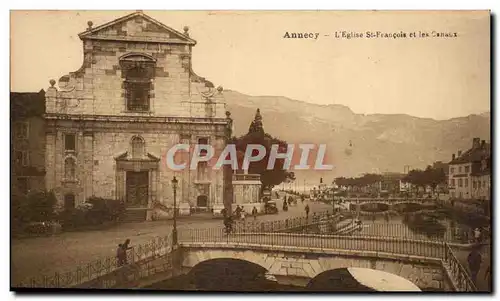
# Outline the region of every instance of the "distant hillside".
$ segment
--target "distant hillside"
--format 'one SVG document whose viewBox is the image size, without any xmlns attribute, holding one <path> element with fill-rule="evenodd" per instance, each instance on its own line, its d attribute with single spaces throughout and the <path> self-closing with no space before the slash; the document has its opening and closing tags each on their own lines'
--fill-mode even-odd
<svg viewBox="0 0 500 301">
<path fill-rule="evenodd" d="M 322 176 L 328 183 L 336 176 L 352 176 L 367 172 L 404 171 L 404 166 L 408 165 L 412 168 L 422 168 L 435 161 L 450 161 L 453 153 L 470 148 L 473 137 L 479 137 L 484 140 L 490 141 L 490 119 L 489 112 L 446 120 L 436 120 L 400 114 L 396 115 L 376 114 L 370 115 L 356 114 L 344 105 L 318 105 L 276 96 L 250 96 L 226 89 L 225 96 L 228 107 L 234 120 L 236 135 L 245 134 L 257 108 L 260 108 L 263 119 L 264 129 L 269 133 L 290 143 L 322 143 L 327 144 L 329 162 L 336 166 L 332 172 L 297 172 L 300 186 L 306 177 L 308 182 L 315 182 Z"/>
</svg>

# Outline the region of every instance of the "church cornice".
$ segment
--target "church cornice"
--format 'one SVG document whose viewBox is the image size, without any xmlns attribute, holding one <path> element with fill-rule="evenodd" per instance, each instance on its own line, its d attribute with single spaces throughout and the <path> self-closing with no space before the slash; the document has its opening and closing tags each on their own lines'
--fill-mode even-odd
<svg viewBox="0 0 500 301">
<path fill-rule="evenodd" d="M 168 39 L 156 37 L 132 37 L 104 36 L 89 36 L 84 39 L 93 40 L 115 41 L 136 42 L 162 44 L 176 44 L 189 45 L 193 45 L 193 43 L 176 39 Z"/>
<path fill-rule="evenodd" d="M 106 115 L 81 115 L 69 114 L 47 113 L 43 116 L 47 120 L 61 120 L 84 121 L 109 122 L 148 123 L 162 123 L 185 124 L 219 124 L 223 125 L 227 124 L 227 118 L 213 118 L 191 117 L 168 117 L 146 116 L 128 116 Z"/>
</svg>

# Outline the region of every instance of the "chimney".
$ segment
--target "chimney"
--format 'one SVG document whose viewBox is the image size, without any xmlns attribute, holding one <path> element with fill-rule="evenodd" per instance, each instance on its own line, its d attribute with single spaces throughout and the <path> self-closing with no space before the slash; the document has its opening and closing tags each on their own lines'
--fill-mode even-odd
<svg viewBox="0 0 500 301">
<path fill-rule="evenodd" d="M 462 153 L 462 152 L 460 149 L 457 154 L 457 157 L 460 157 Z"/>
<path fill-rule="evenodd" d="M 452 160 L 455 160 L 455 154 L 452 154 Z"/>
<path fill-rule="evenodd" d="M 478 137 L 474 138 L 473 139 L 472 148 L 479 148 L 480 146 L 480 138 Z"/>
</svg>

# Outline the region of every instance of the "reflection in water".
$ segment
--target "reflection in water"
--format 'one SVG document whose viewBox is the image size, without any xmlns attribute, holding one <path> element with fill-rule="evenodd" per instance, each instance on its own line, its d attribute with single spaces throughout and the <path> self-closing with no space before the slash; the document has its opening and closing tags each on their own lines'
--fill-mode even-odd
<svg viewBox="0 0 500 301">
<path fill-rule="evenodd" d="M 449 239 L 453 240 L 460 239 L 467 236 L 466 232 L 470 232 L 471 227 L 463 223 L 447 211 L 440 208 L 435 204 L 424 204 L 410 203 L 394 204 L 390 210 L 381 204 L 374 203 L 370 204 L 364 204 L 358 217 L 354 206 L 356 205 L 351 203 L 351 211 L 345 214 L 349 216 L 355 216 L 363 221 L 364 228 L 356 234 L 404 237 L 416 239 Z"/>
</svg>

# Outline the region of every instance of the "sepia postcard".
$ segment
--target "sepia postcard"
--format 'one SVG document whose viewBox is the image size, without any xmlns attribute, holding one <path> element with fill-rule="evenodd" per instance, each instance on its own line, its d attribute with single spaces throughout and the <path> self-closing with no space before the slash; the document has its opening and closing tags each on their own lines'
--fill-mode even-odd
<svg viewBox="0 0 500 301">
<path fill-rule="evenodd" d="M 124 290 L 246 292 L 492 292 L 492 229 L 490 71 L 491 11 L 20 11 L 10 11 L 10 179 L 11 291 Z"/>
</svg>

